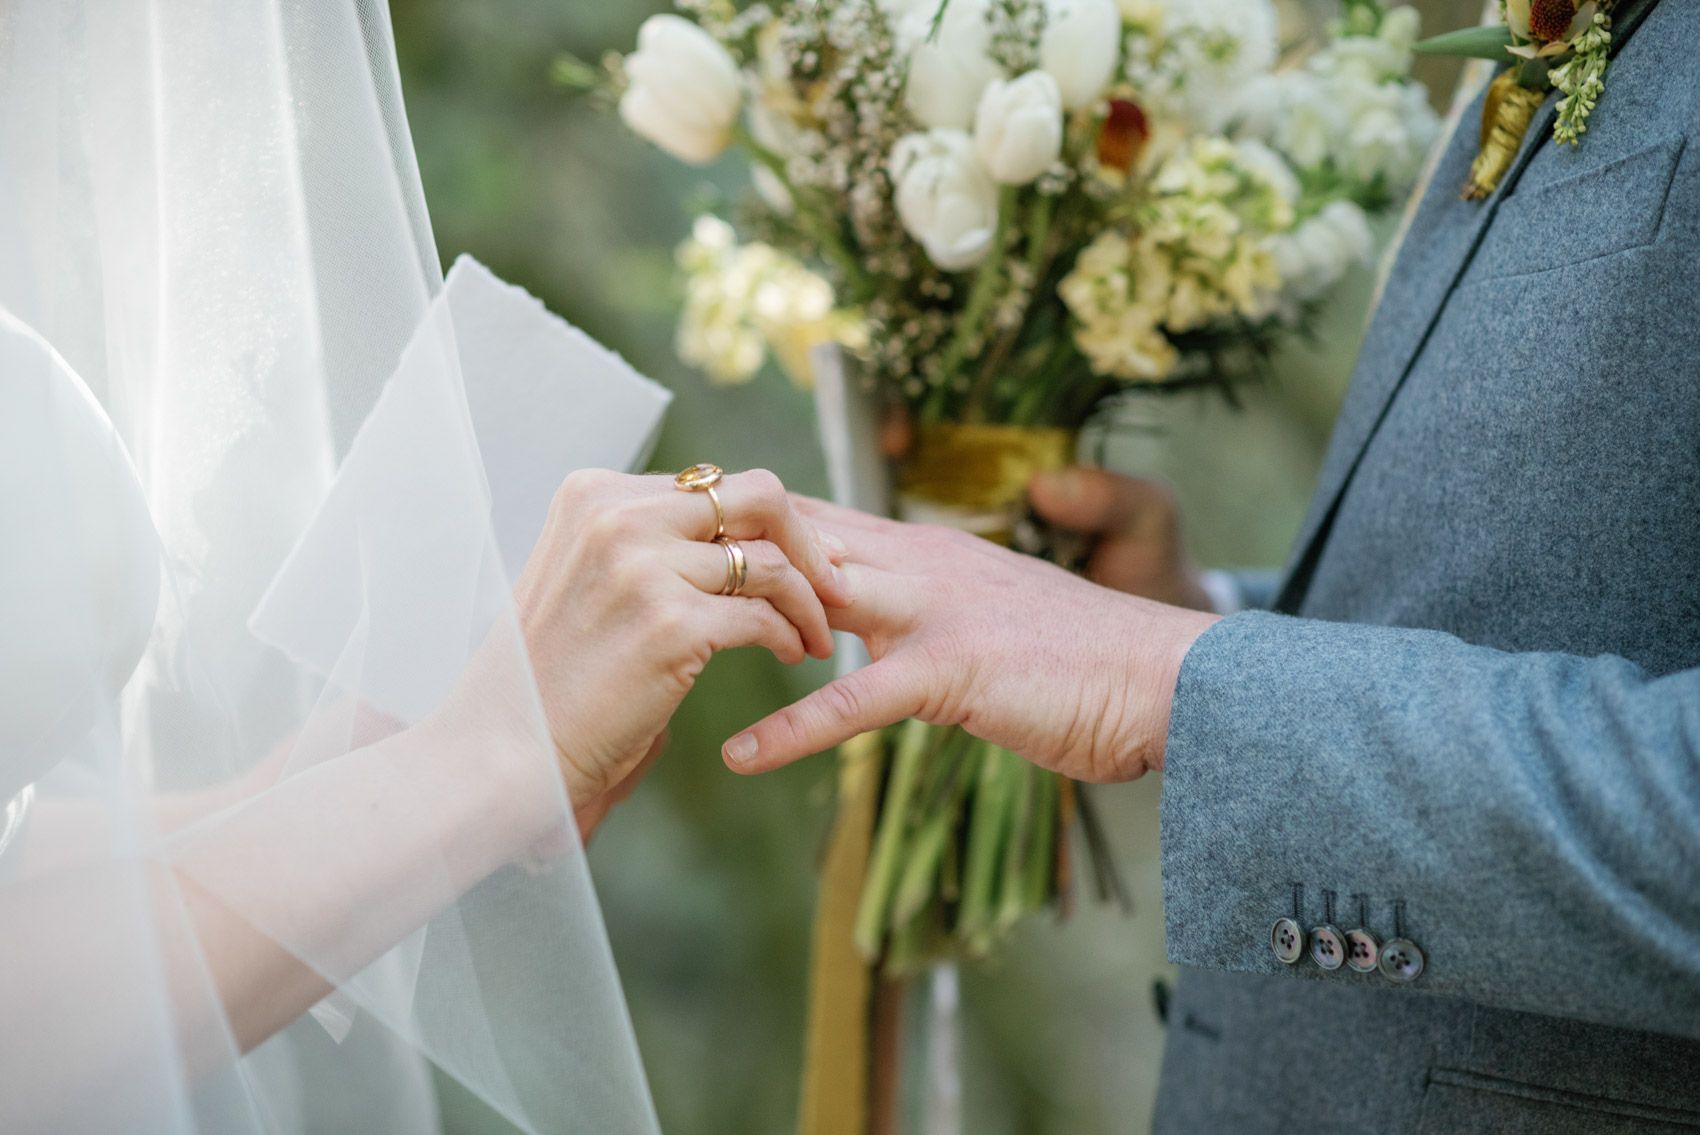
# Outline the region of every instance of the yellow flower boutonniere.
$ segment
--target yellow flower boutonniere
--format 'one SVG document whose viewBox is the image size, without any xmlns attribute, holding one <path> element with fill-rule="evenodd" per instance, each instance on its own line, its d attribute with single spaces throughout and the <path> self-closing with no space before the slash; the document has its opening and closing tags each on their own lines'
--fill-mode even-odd
<svg viewBox="0 0 1700 1135">
<path fill-rule="evenodd" d="M 1479 58 L 1511 64 L 1492 81 L 1484 107 L 1480 148 L 1463 195 L 1468 199 L 1483 199 L 1494 191 L 1510 167 L 1539 108 L 1551 91 L 1561 94 L 1554 130 L 1555 141 L 1575 145 L 1586 131 L 1588 117 L 1604 91 L 1611 39 L 1611 0 L 1499 0 L 1503 22 L 1445 34 L 1417 43 L 1416 52 Z"/>
</svg>

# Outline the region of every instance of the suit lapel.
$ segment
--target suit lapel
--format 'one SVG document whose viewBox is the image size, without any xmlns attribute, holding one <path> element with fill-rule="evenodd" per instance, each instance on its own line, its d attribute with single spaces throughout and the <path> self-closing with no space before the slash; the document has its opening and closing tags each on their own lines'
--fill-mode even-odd
<svg viewBox="0 0 1700 1135">
<path fill-rule="evenodd" d="M 1512 192 L 1526 167 L 1551 134 L 1559 100 L 1550 96 L 1541 108 L 1511 169 L 1493 195 L 1481 202 L 1464 201 L 1460 195 L 1479 145 L 1479 127 L 1486 86 L 1461 116 L 1411 225 L 1369 328 L 1305 521 L 1300 530 L 1276 605 L 1277 611 L 1298 611 L 1342 497 L 1394 397 L 1415 364 L 1504 199 Z M 1620 5 L 1612 51 L 1619 51 L 1657 0 L 1628 0 Z"/>
</svg>

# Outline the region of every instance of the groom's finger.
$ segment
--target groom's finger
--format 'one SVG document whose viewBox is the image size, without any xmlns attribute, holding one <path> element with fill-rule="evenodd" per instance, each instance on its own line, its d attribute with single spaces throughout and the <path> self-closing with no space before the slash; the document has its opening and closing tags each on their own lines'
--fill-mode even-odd
<svg viewBox="0 0 1700 1135">
<path fill-rule="evenodd" d="M 915 681 L 903 663 L 888 659 L 855 671 L 819 689 L 789 707 L 774 714 L 727 742 L 723 750 L 724 760 L 734 771 L 751 774 L 769 771 L 833 747 L 857 735 L 916 715 L 922 707 L 921 683 Z"/>
<path fill-rule="evenodd" d="M 894 521 L 804 497 L 793 496 L 799 515 L 812 524 L 821 532 L 836 539 L 845 548 L 839 563 L 852 561 L 890 563 L 902 563 L 908 561 L 902 550 L 913 537 L 914 528 Z"/>
<path fill-rule="evenodd" d="M 831 630 L 843 631 L 866 639 L 872 636 L 894 637 L 911 626 L 916 614 L 910 580 L 879 567 L 852 561 L 842 567 L 854 600 L 850 606 L 825 611 Z"/>
<path fill-rule="evenodd" d="M 794 506 L 805 517 L 833 525 L 875 531 L 879 531 L 890 527 L 896 522 L 866 512 L 801 494 L 793 493 L 790 498 Z"/>
<path fill-rule="evenodd" d="M 1044 519 L 1061 528 L 1084 533 L 1111 533 L 1127 528 L 1148 508 L 1158 503 L 1166 490 L 1157 485 L 1093 468 L 1077 467 L 1034 476 L 1029 488 L 1029 499 L 1035 511 Z"/>
</svg>

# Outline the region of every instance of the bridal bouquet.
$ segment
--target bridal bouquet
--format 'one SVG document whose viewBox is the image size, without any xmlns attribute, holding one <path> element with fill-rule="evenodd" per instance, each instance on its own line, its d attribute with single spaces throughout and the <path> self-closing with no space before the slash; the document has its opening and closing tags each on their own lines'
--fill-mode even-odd
<svg viewBox="0 0 1700 1135">
<path fill-rule="evenodd" d="M 901 516 L 951 524 L 1068 562 L 1068 542 L 1041 530 L 1021 506 L 1032 473 L 1071 462 L 1079 430 L 1120 398 L 1226 384 L 1251 372 L 1371 247 L 1370 216 L 1392 208 L 1413 182 L 1439 125 L 1410 69 L 1417 14 L 1372 0 L 1346 0 L 1313 49 L 1283 51 L 1272 0 L 806 0 L 738 5 L 726 0 L 685 0 L 643 24 L 635 53 L 610 60 L 603 81 L 632 130 L 684 161 L 704 164 L 734 146 L 750 164 L 753 194 L 725 217 L 703 216 L 678 252 L 685 297 L 677 344 L 682 358 L 722 383 L 748 380 L 770 355 L 797 381 L 808 383 L 811 348 L 832 342 L 888 413 Z M 900 975 L 941 956 L 984 954 L 1022 915 L 1067 896 L 1069 823 L 1083 818 L 1101 893 L 1114 883 L 1078 788 L 955 730 L 905 725 L 877 743 L 876 819 L 859 860 L 854 940 L 866 963 Z M 595 80 L 588 67 L 567 62 L 565 77 Z"/>
<path fill-rule="evenodd" d="M 1118 396 L 1224 383 L 1246 374 L 1371 247 L 1368 215 L 1391 208 L 1413 181 L 1438 126 L 1423 89 L 1409 78 L 1417 14 L 1370 0 L 1347 0 L 1314 53 L 1283 55 L 1270 0 L 803 0 L 736 6 L 727 0 L 691 0 L 643 25 L 636 52 L 611 64 L 622 117 L 633 130 L 686 162 L 703 163 L 736 145 L 752 164 L 754 195 L 727 219 L 703 216 L 679 252 L 685 295 L 679 354 L 721 382 L 748 380 L 768 355 L 806 383 L 812 346 L 834 340 L 902 424 L 899 510 L 1010 540 L 1031 541 L 1017 506 L 1030 473 L 1071 459 L 1075 432 Z M 898 730 L 856 936 L 862 950 L 892 970 L 910 969 L 945 948 L 982 953 L 1013 920 L 1056 897 L 1071 790 L 1016 760 L 951 732 Z"/>
</svg>

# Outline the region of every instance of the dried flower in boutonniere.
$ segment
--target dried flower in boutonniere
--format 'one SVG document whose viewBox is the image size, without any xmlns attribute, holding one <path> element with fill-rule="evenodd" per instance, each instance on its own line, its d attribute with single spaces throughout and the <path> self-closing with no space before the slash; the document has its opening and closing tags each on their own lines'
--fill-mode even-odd
<svg viewBox="0 0 1700 1135">
<path fill-rule="evenodd" d="M 1480 149 L 1463 194 L 1467 199 L 1480 199 L 1492 194 L 1510 167 L 1539 108 L 1551 91 L 1561 94 L 1554 130 L 1555 141 L 1575 145 L 1586 131 L 1588 117 L 1604 91 L 1611 39 L 1611 0 L 1499 0 L 1503 22 L 1441 35 L 1416 44 L 1416 52 L 1471 57 L 1512 64 L 1492 81 L 1484 106 Z"/>
</svg>

